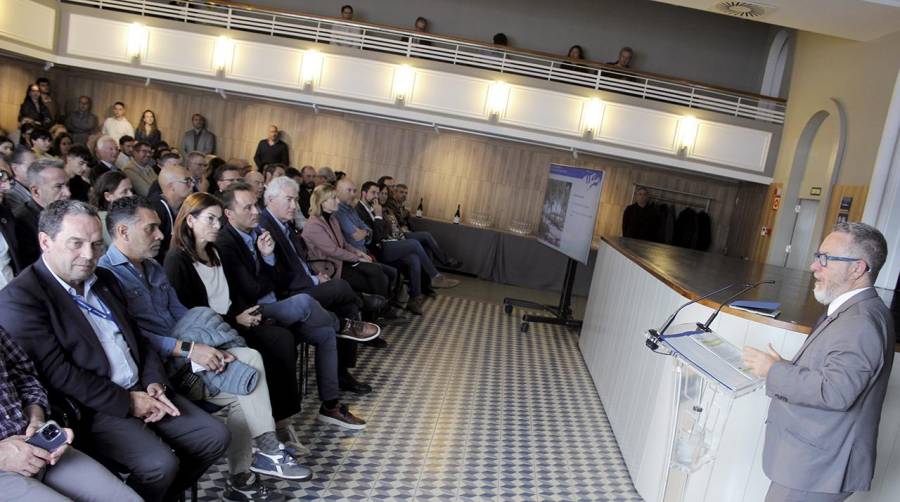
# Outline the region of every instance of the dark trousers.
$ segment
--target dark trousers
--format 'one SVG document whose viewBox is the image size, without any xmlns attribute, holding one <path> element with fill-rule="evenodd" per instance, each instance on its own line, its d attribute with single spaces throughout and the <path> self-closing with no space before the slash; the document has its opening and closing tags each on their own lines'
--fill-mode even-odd
<svg viewBox="0 0 900 502">
<path fill-rule="evenodd" d="M 176 417 L 168 416 L 156 423 L 146 424 L 140 419 L 133 417 L 122 418 L 99 413 L 93 416 L 90 426 L 90 445 L 92 455 L 105 461 L 108 465 L 124 469 L 130 474 L 126 483 L 147 501 L 172 500 L 182 493 L 208 469 L 227 449 L 230 439 L 226 425 L 199 408 L 184 397 L 170 392 L 169 397 L 182 414 Z"/>
<path fill-rule="evenodd" d="M 340 318 L 360 319 L 360 310 L 362 302 L 348 282 L 342 279 L 333 279 L 313 287 L 301 291 L 319 302 L 324 309 L 332 312 Z M 343 375 L 348 369 L 356 366 L 358 344 L 340 337 L 337 341 L 338 363 L 338 372 Z"/>
<path fill-rule="evenodd" d="M 278 326 L 265 324 L 249 329 L 241 330 L 241 334 L 245 339 L 249 347 L 258 351 L 262 356 L 267 378 L 270 400 L 274 419 L 278 421 L 288 418 L 299 412 L 301 408 L 301 400 L 296 368 L 298 357 L 298 341 L 290 330 Z"/>
<path fill-rule="evenodd" d="M 421 295 L 423 290 L 422 273 L 423 269 L 430 278 L 437 276 L 438 272 L 422 246 L 418 241 L 410 239 L 382 242 L 379 259 L 403 271 L 410 282 L 410 296 L 415 297 Z"/>
<path fill-rule="evenodd" d="M 448 261 L 448 255 L 444 252 L 430 232 L 422 231 L 406 232 L 405 236 L 409 239 L 417 240 L 429 254 L 437 261 L 442 264 L 446 265 Z"/>
<path fill-rule="evenodd" d="M 389 299 L 391 288 L 391 282 L 379 264 L 362 262 L 344 262 L 342 268 L 342 279 L 349 283 L 353 290 L 357 292 L 379 295 Z"/>
</svg>

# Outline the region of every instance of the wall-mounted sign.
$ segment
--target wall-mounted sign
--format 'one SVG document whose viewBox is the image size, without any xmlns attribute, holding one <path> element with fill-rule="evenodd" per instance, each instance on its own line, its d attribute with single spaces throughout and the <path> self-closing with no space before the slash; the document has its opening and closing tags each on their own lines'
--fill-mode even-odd
<svg viewBox="0 0 900 502">
<path fill-rule="evenodd" d="M 822 192 L 822 187 L 811 187 L 810 190 L 810 195 L 813 196 L 821 196 Z"/>
<path fill-rule="evenodd" d="M 848 211 L 851 207 L 853 199 L 853 197 L 848 196 L 844 196 L 841 200 L 840 206 L 840 210 L 844 211 Z"/>
<path fill-rule="evenodd" d="M 781 201 L 781 197 L 780 195 L 776 195 L 773 199 L 772 208 L 774 210 L 778 210 L 780 206 Z"/>
</svg>

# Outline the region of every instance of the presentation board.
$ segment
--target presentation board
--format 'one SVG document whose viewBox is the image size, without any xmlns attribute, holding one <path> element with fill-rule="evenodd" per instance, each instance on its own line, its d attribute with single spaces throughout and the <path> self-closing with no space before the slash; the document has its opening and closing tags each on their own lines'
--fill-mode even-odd
<svg viewBox="0 0 900 502">
<path fill-rule="evenodd" d="M 537 238 L 539 242 L 564 254 L 584 264 L 588 261 L 603 183 L 604 171 L 556 164 L 551 163 L 540 223 L 537 230 Z"/>
</svg>

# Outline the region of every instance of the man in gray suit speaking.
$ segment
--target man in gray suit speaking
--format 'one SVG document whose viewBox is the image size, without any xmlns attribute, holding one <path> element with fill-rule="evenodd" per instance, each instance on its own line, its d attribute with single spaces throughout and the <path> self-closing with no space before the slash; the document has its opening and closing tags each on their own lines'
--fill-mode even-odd
<svg viewBox="0 0 900 502">
<path fill-rule="evenodd" d="M 875 467 L 878 427 L 894 354 L 894 329 L 891 313 L 872 287 L 887 255 L 887 242 L 878 230 L 862 223 L 839 223 L 822 242 L 811 266 L 815 280 L 814 294 L 817 301 L 828 306 L 826 315 L 820 320 L 792 360 L 782 359 L 770 345 L 767 353 L 747 346 L 742 357 L 754 374 L 766 378 L 766 394 L 772 398 L 768 414 L 762 469 L 772 481 L 765 501 L 842 501 L 857 491 L 869 490 Z"/>
</svg>

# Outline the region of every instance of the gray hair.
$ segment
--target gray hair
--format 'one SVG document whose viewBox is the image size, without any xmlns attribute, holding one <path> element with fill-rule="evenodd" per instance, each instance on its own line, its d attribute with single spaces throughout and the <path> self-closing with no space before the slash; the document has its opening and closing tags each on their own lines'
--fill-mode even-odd
<svg viewBox="0 0 900 502">
<path fill-rule="evenodd" d="M 330 167 L 324 166 L 319 168 L 317 174 L 321 177 L 325 179 L 329 183 L 334 184 L 336 181 L 336 176 L 333 170 Z"/>
<path fill-rule="evenodd" d="M 264 198 L 266 202 L 284 192 L 285 190 L 290 189 L 295 192 L 299 192 L 299 184 L 291 178 L 286 176 L 282 176 L 271 180 L 265 189 Z"/>
<path fill-rule="evenodd" d="M 38 231 L 49 235 L 51 239 L 55 239 L 61 229 L 63 219 L 67 216 L 85 215 L 96 217 L 99 221 L 97 209 L 86 203 L 78 200 L 70 199 L 55 201 L 48 205 L 40 214 L 38 226 Z"/>
<path fill-rule="evenodd" d="M 117 148 L 119 146 L 119 142 L 116 139 L 109 135 L 104 135 L 97 139 L 95 145 L 95 149 L 101 147 L 102 144 L 110 142 L 114 144 Z"/>
<path fill-rule="evenodd" d="M 64 165 L 61 161 L 53 159 L 40 159 L 30 164 L 27 169 L 27 180 L 29 188 L 40 185 L 43 181 L 43 172 L 50 168 L 64 169 Z"/>
<path fill-rule="evenodd" d="M 842 222 L 837 224 L 833 227 L 833 231 L 848 234 L 852 237 L 851 251 L 854 255 L 865 261 L 869 269 L 873 284 L 886 260 L 888 250 L 886 241 L 882 233 L 877 229 L 867 224 L 854 222 Z"/>
</svg>

